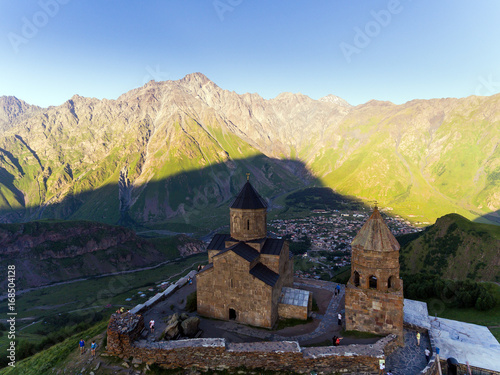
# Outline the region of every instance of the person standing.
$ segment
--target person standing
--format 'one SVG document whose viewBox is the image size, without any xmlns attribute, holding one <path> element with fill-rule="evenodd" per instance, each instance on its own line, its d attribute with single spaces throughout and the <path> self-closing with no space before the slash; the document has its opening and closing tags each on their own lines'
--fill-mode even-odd
<svg viewBox="0 0 500 375">
<path fill-rule="evenodd" d="M 416 337 L 417 341 L 417 345 L 420 346 L 420 342 L 421 336 L 420 332 L 417 332 Z"/>
<path fill-rule="evenodd" d="M 340 295 L 340 285 L 337 284 L 335 290 L 335 295 Z"/>
<path fill-rule="evenodd" d="M 79 342 L 79 345 L 81 354 L 84 354 L 85 348 L 84 350 L 85 344 L 84 338 L 83 340 L 82 338 Z"/>
<path fill-rule="evenodd" d="M 380 361 L 379 368 L 379 375 L 383 375 L 384 374 L 385 364 L 383 361 Z"/>
<path fill-rule="evenodd" d="M 152 319 L 149 324 L 151 332 L 151 333 L 155 333 L 154 332 L 155 321 Z"/>
<path fill-rule="evenodd" d="M 93 342 L 92 340 L 91 347 L 91 353 L 92 357 L 95 357 L 96 355 L 96 349 L 97 345 L 94 340 Z"/>
<path fill-rule="evenodd" d="M 424 352 L 425 354 L 425 355 L 427 362 L 429 362 L 430 356 L 430 351 L 428 347 L 427 347 Z"/>
<path fill-rule="evenodd" d="M 342 316 L 340 312 L 338 314 L 338 325 L 341 326 L 342 324 Z"/>
</svg>

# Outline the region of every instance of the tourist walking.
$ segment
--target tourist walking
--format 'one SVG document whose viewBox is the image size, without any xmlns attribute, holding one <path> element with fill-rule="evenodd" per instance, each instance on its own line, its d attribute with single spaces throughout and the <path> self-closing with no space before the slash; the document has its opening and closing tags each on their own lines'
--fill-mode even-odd
<svg viewBox="0 0 500 375">
<path fill-rule="evenodd" d="M 420 342 L 421 336 L 420 332 L 417 332 L 416 337 L 417 341 L 417 345 L 420 346 Z"/>
<path fill-rule="evenodd" d="M 91 347 L 91 356 L 94 357 L 96 356 L 96 349 L 97 345 L 94 340 L 93 342 L 92 340 Z"/>
<path fill-rule="evenodd" d="M 341 326 L 342 324 L 342 317 L 341 313 L 338 313 L 338 325 Z"/>
<path fill-rule="evenodd" d="M 337 284 L 335 290 L 335 295 L 340 295 L 340 285 Z"/>
<path fill-rule="evenodd" d="M 151 333 L 155 333 L 154 332 L 155 321 L 152 319 L 149 324 L 151 332 Z"/>
<path fill-rule="evenodd" d="M 84 339 L 82 339 L 79 341 L 79 345 L 81 354 L 83 354 L 85 350 L 84 347 L 85 347 L 85 343 Z"/>
<path fill-rule="evenodd" d="M 379 368 L 379 375 L 383 375 L 384 374 L 385 364 L 383 361 L 380 361 Z"/>
<path fill-rule="evenodd" d="M 430 351 L 428 347 L 427 347 L 424 352 L 425 354 L 425 355 L 427 362 L 429 362 L 430 356 Z"/>
</svg>

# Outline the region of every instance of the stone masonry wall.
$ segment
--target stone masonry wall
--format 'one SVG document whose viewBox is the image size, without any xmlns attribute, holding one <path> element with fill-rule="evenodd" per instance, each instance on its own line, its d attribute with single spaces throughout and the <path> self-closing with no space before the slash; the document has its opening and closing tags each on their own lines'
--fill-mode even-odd
<svg viewBox="0 0 500 375">
<path fill-rule="evenodd" d="M 401 341 L 403 338 L 403 293 L 389 293 L 371 289 L 365 289 L 357 288 L 348 283 L 347 285 L 345 299 L 345 312 L 346 330 L 355 330 L 380 334 L 386 334 L 393 333 L 399 336 Z"/>
<path fill-rule="evenodd" d="M 267 209 L 264 208 L 255 210 L 251 209 L 240 209 L 230 208 L 230 233 L 232 238 L 241 241 L 250 241 L 248 240 L 263 238 L 267 236 Z"/>
<path fill-rule="evenodd" d="M 144 327 L 144 321 L 143 316 L 129 313 L 122 314 L 113 314 L 110 319 L 107 330 L 107 352 L 114 355 L 118 355 L 130 351 L 133 342 L 140 334 Z"/>
<path fill-rule="evenodd" d="M 298 319 L 307 320 L 308 316 L 308 308 L 306 307 L 291 305 L 281 303 L 279 304 L 278 305 L 278 314 L 280 318 L 285 319 L 289 319 L 293 318 Z"/>
<path fill-rule="evenodd" d="M 210 270 L 197 275 L 197 296 L 198 314 L 224 320 L 229 320 L 229 308 L 236 311 L 236 321 L 257 326 L 267 327 L 271 328 L 277 317 L 277 299 L 274 295 L 273 288 L 249 274 L 249 267 L 251 266 L 248 262 L 232 252 L 228 252 L 214 258 L 214 269 L 217 268 L 217 272 Z M 276 298 L 276 304 L 270 303 Z M 252 298 L 244 298 L 249 295 Z"/>
<path fill-rule="evenodd" d="M 219 370 L 225 368 L 235 368 L 242 366 L 249 368 L 308 373 L 312 370 L 321 371 L 325 373 L 345 373 L 368 374 L 376 373 L 379 359 L 385 358 L 384 349 L 396 339 L 395 335 L 390 335 L 371 345 L 354 345 L 335 347 L 331 346 L 311 348 L 301 348 L 297 341 L 245 343 L 227 343 L 221 338 L 213 338 L 152 342 L 144 341 L 134 341 L 143 327 L 142 317 L 132 314 L 124 314 L 113 317 L 108 327 L 108 352 L 115 355 L 130 356 L 141 362 L 150 364 L 156 363 L 166 368 L 189 368 L 193 366 L 203 369 Z"/>
</svg>

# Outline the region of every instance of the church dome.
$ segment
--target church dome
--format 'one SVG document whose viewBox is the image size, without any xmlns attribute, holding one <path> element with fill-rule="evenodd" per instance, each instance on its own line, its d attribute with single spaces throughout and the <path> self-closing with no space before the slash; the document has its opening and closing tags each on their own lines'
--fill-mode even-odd
<svg viewBox="0 0 500 375">
<path fill-rule="evenodd" d="M 360 246 L 363 250 L 383 251 L 399 251 L 400 245 L 387 226 L 378 209 L 375 207 L 374 211 L 353 240 L 351 244 L 352 248 Z"/>
<path fill-rule="evenodd" d="M 247 181 L 234 201 L 230 207 L 236 209 L 258 209 L 267 208 L 267 205 L 263 198 L 258 194 L 249 181 Z"/>
</svg>

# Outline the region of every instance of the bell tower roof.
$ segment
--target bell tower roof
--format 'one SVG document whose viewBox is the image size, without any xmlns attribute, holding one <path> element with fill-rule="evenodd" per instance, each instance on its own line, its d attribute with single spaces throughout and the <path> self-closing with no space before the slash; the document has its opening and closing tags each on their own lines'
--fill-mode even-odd
<svg viewBox="0 0 500 375">
<path fill-rule="evenodd" d="M 377 207 L 375 207 L 373 213 L 365 223 L 351 243 L 351 247 L 358 246 L 365 250 L 380 251 L 399 251 L 400 245 L 389 229 L 381 215 Z"/>
<path fill-rule="evenodd" d="M 230 207 L 236 209 L 258 209 L 267 208 L 267 205 L 263 198 L 260 196 L 250 183 L 247 178 L 247 181 Z"/>
</svg>

